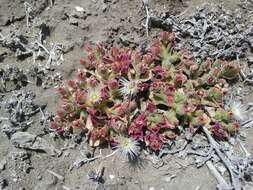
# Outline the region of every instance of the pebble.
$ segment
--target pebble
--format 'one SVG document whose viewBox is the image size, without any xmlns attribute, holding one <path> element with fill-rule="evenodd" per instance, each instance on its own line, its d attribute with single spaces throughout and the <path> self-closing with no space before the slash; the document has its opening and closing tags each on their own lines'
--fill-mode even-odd
<svg viewBox="0 0 253 190">
<path fill-rule="evenodd" d="M 248 57 L 248 63 L 249 65 L 253 64 L 253 56 L 249 56 L 251 57 Z"/>
<path fill-rule="evenodd" d="M 172 175 L 164 178 L 163 177 L 164 181 L 169 182 L 176 177 L 176 175 Z"/>
<path fill-rule="evenodd" d="M 6 159 L 4 159 L 0 161 L 0 171 L 6 170 L 5 169 L 7 163 Z"/>
<path fill-rule="evenodd" d="M 78 19 L 71 17 L 70 16 L 69 22 L 70 24 L 75 25 L 77 26 L 78 24 Z"/>
<path fill-rule="evenodd" d="M 122 35 L 119 36 L 120 41 L 124 46 L 128 46 L 130 43 L 129 39 L 126 37 L 128 36 Z"/>
<path fill-rule="evenodd" d="M 109 177 L 112 181 L 115 177 L 115 176 L 110 174 Z"/>
<path fill-rule="evenodd" d="M 8 187 L 8 183 L 7 180 L 3 178 L 0 176 L 0 189 L 4 189 L 7 185 Z"/>
<path fill-rule="evenodd" d="M 38 175 L 37 178 L 38 180 L 42 180 L 42 176 L 40 175 Z"/>
<path fill-rule="evenodd" d="M 105 12 L 107 10 L 108 6 L 106 4 L 102 4 L 102 6 L 101 7 L 103 12 Z"/>
<path fill-rule="evenodd" d="M 89 24 L 88 24 L 85 22 L 81 22 L 80 24 L 80 28 L 84 30 L 89 30 L 90 27 Z"/>
<path fill-rule="evenodd" d="M 48 142 L 44 139 L 36 136 L 27 132 L 17 132 L 12 136 L 11 141 L 14 146 L 18 148 L 23 148 L 31 150 L 40 150 L 44 151 L 52 156 L 60 155 L 61 153 L 62 152 L 56 149 Z"/>
<path fill-rule="evenodd" d="M 75 7 L 76 11 L 80 12 L 84 12 L 84 8 L 79 6 L 77 6 Z"/>
</svg>

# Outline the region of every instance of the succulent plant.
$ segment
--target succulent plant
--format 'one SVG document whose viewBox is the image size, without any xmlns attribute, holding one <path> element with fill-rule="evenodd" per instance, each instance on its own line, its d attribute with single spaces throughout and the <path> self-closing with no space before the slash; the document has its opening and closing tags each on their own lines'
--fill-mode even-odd
<svg viewBox="0 0 253 190">
<path fill-rule="evenodd" d="M 84 49 L 84 55 L 80 60 L 80 64 L 84 67 L 78 70 L 76 78 L 67 82 L 58 88 L 61 98 L 61 107 L 54 120 L 51 125 L 57 132 L 62 133 L 66 130 L 78 128 L 86 132 L 91 146 L 98 146 L 104 143 L 115 143 L 127 148 L 127 151 L 133 156 L 136 144 L 143 144 L 147 147 L 155 151 L 159 151 L 168 142 L 177 138 L 180 133 L 179 126 L 184 129 L 189 128 L 195 128 L 201 126 L 207 126 L 212 133 L 217 139 L 225 140 L 236 132 L 239 126 L 233 118 L 229 110 L 225 110 L 223 100 L 228 90 L 228 85 L 227 81 L 236 78 L 239 72 L 239 67 L 236 62 L 214 61 L 208 58 L 202 63 L 196 63 L 191 53 L 187 51 L 176 52 L 173 48 L 175 44 L 175 35 L 172 33 L 162 32 L 144 54 L 137 50 L 112 48 L 108 51 L 101 43 L 95 46 L 87 45 Z M 125 144 L 125 142 L 135 142 Z"/>
</svg>

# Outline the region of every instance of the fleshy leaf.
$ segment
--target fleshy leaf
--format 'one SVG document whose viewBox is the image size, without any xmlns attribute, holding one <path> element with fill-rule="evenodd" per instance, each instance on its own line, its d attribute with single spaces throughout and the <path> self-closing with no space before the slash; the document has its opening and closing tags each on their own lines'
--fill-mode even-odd
<svg viewBox="0 0 253 190">
<path fill-rule="evenodd" d="M 166 95 L 162 92 L 160 93 L 153 92 L 152 94 L 151 92 L 151 98 L 152 102 L 156 105 L 162 104 L 163 105 L 167 105 Z"/>
<path fill-rule="evenodd" d="M 221 77 L 225 78 L 226 79 L 231 80 L 237 77 L 240 71 L 240 69 L 237 64 L 236 64 L 232 62 L 228 63 L 224 65 L 221 73 Z"/>
<path fill-rule="evenodd" d="M 231 114 L 228 112 L 222 109 L 217 109 L 215 113 L 215 119 L 219 121 L 226 122 L 226 123 L 231 120 Z"/>
<path fill-rule="evenodd" d="M 187 97 L 182 88 L 180 89 L 178 89 L 175 93 L 175 103 L 182 103 L 186 101 Z"/>
<path fill-rule="evenodd" d="M 179 121 L 176 116 L 176 112 L 174 110 L 170 110 L 165 112 L 165 116 L 168 120 L 168 121 L 174 125 L 178 125 Z"/>
</svg>

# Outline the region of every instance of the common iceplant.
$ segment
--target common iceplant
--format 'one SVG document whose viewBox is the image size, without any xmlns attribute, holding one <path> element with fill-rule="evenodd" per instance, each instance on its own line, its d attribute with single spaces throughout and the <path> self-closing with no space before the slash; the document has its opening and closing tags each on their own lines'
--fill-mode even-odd
<svg viewBox="0 0 253 190">
<path fill-rule="evenodd" d="M 82 67 L 78 71 L 75 79 L 67 82 L 57 89 L 61 97 L 61 106 L 50 126 L 60 134 L 77 128 L 86 133 L 91 146 L 98 146 L 104 143 L 108 143 L 117 147 L 125 148 L 131 152 L 130 156 L 135 154 L 138 145 L 142 145 L 154 151 L 159 151 L 166 143 L 177 138 L 184 129 L 193 129 L 199 126 L 206 126 L 216 139 L 225 140 L 238 131 L 239 125 L 233 115 L 233 110 L 224 109 L 224 97 L 228 90 L 228 81 L 236 78 L 239 72 L 238 63 L 219 60 L 214 61 L 208 58 L 201 63 L 196 63 L 191 53 L 187 51 L 177 52 L 173 50 L 175 43 L 175 33 L 161 32 L 159 36 L 144 54 L 139 51 L 126 48 L 120 49 L 113 46 L 109 51 L 100 43 L 95 46 L 88 45 L 84 47 L 83 57 L 79 60 Z"/>
</svg>

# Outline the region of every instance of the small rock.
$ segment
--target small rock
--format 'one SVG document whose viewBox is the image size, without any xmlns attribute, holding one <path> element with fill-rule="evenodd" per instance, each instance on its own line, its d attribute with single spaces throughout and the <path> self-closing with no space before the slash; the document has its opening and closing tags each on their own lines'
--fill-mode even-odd
<svg viewBox="0 0 253 190">
<path fill-rule="evenodd" d="M 73 17 L 73 18 L 85 20 L 87 17 L 88 16 L 85 11 L 82 12 L 74 11 L 68 15 L 70 16 L 68 17 Z"/>
<path fill-rule="evenodd" d="M 121 26 L 122 25 L 118 25 L 114 24 L 116 25 L 111 26 L 111 30 L 114 32 L 118 32 Z"/>
<path fill-rule="evenodd" d="M 7 163 L 6 159 L 4 159 L 0 161 L 0 171 L 6 170 L 5 169 Z"/>
<path fill-rule="evenodd" d="M 56 149 L 50 144 L 45 140 L 35 135 L 25 132 L 17 132 L 12 136 L 11 141 L 14 146 L 18 148 L 23 148 L 31 150 L 41 150 L 51 155 L 52 156 L 60 155 L 61 153 L 62 152 Z"/>
<path fill-rule="evenodd" d="M 13 152 L 10 152 L 10 157 L 8 157 L 12 160 L 17 161 L 22 161 L 29 160 L 30 156 L 31 156 L 27 151 L 23 150 L 19 151 Z"/>
<path fill-rule="evenodd" d="M 16 183 L 20 180 L 19 179 L 15 177 L 15 178 L 12 179 L 13 182 Z"/>
<path fill-rule="evenodd" d="M 63 157 L 69 157 L 70 156 L 70 152 L 67 151 L 63 153 Z"/>
<path fill-rule="evenodd" d="M 8 187 L 8 183 L 7 180 L 3 178 L 0 176 L 0 190 L 4 189 L 7 185 Z"/>
<path fill-rule="evenodd" d="M 70 24 L 75 25 L 77 26 L 78 24 L 78 19 L 71 17 L 70 16 L 69 22 Z"/>
<path fill-rule="evenodd" d="M 62 20 L 65 20 L 69 18 L 69 15 L 67 13 L 63 13 L 61 17 Z"/>
<path fill-rule="evenodd" d="M 105 12 L 107 9 L 108 7 L 104 2 L 101 6 L 102 12 Z"/>
<path fill-rule="evenodd" d="M 119 38 L 121 43 L 125 46 L 129 46 L 130 42 L 131 43 L 127 37 L 128 36 L 120 35 Z"/>
<path fill-rule="evenodd" d="M 65 53 L 65 54 L 73 50 L 75 45 L 75 43 L 69 43 L 64 45 L 63 53 Z"/>
<path fill-rule="evenodd" d="M 76 11 L 80 12 L 84 12 L 84 8 L 79 6 L 77 6 L 75 7 Z"/>
<path fill-rule="evenodd" d="M 80 144 L 82 141 L 82 136 L 80 135 L 74 135 L 73 140 L 75 143 Z"/>
<path fill-rule="evenodd" d="M 82 146 L 82 155 L 84 155 L 88 158 L 91 158 L 92 154 L 92 150 L 89 150 L 90 147 L 84 146 Z"/>
<path fill-rule="evenodd" d="M 42 180 L 42 176 L 40 175 L 38 175 L 37 178 L 38 180 Z"/>
<path fill-rule="evenodd" d="M 176 177 L 176 175 L 173 175 L 169 176 L 164 178 L 163 177 L 164 181 L 169 182 L 174 178 Z"/>
<path fill-rule="evenodd" d="M 248 58 L 248 63 L 249 65 L 253 64 L 253 56 L 249 57 Z"/>
<path fill-rule="evenodd" d="M 250 45 L 250 48 L 253 49 L 253 39 L 249 41 Z"/>
<path fill-rule="evenodd" d="M 112 181 L 115 177 L 115 176 L 110 174 L 109 177 Z"/>
<path fill-rule="evenodd" d="M 89 24 L 86 23 L 86 22 L 82 22 L 79 24 L 81 29 L 85 30 L 89 30 Z"/>
</svg>

